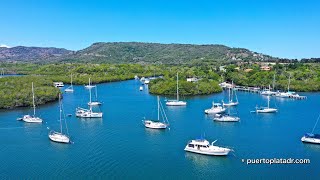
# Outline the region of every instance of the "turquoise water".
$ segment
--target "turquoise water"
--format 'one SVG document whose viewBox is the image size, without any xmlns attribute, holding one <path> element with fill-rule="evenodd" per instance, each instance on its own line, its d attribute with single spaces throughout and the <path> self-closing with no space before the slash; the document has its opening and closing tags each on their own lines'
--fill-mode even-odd
<svg viewBox="0 0 320 180">
<path fill-rule="evenodd" d="M 89 178 L 128 179 L 175 179 L 246 178 L 311 178 L 315 179 L 319 177 L 320 146 L 301 143 L 300 139 L 303 134 L 311 131 L 320 112 L 320 93 L 308 93 L 302 94 L 308 96 L 307 100 L 276 99 L 272 97 L 270 104 L 279 108 L 279 112 L 275 114 L 255 114 L 250 112 L 257 105 L 265 105 L 267 99 L 257 94 L 238 92 L 239 105 L 237 109 L 233 109 L 232 112 L 238 112 L 242 122 L 234 123 L 222 123 L 214 122 L 211 116 L 204 115 L 203 110 L 211 107 L 211 100 L 219 101 L 228 94 L 223 93 L 207 96 L 187 97 L 187 107 L 165 107 L 171 126 L 170 130 L 161 131 L 145 129 L 141 121 L 143 117 L 150 118 L 156 118 L 156 96 L 148 94 L 147 90 L 139 91 L 140 82 L 132 80 L 128 81 L 103 84 L 98 85 L 99 100 L 104 101 L 101 109 L 104 113 L 103 119 L 79 119 L 74 116 L 66 118 L 70 134 L 74 144 L 59 144 L 49 141 L 47 128 L 59 130 L 58 113 L 58 103 L 49 104 L 38 108 L 38 114 L 47 122 L 42 124 L 28 124 L 15 119 L 31 111 L 30 108 L 0 111 L 0 177 L 5 178 L 16 178 L 31 177 L 44 178 L 48 177 L 57 178 L 63 176 L 69 178 L 77 178 L 82 177 Z M 226 157 L 216 157 L 187 153 L 183 150 L 187 142 L 204 134 L 209 141 L 218 140 L 216 145 L 231 147 L 235 152 Z M 88 93 L 83 86 L 75 86 L 75 92 L 71 94 L 64 94 L 63 99 L 65 114 L 74 113 L 76 106 L 84 107 L 88 100 Z M 248 158 L 310 158 L 311 164 L 298 164 L 248 165 L 241 160 Z M 315 130 L 320 133 L 320 127 Z M 163 104 L 165 97 L 161 97 Z"/>
</svg>

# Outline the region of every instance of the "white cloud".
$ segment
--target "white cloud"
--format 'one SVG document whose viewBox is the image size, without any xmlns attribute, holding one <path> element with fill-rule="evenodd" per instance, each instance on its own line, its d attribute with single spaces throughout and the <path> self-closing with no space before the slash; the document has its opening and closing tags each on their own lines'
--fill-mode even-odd
<svg viewBox="0 0 320 180">
<path fill-rule="evenodd" d="M 10 46 L 4 44 L 0 44 L 0 47 L 10 48 Z"/>
</svg>

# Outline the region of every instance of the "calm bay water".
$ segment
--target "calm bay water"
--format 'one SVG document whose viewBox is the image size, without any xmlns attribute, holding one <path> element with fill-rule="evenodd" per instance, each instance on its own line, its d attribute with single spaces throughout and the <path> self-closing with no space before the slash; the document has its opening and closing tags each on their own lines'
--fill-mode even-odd
<svg viewBox="0 0 320 180">
<path fill-rule="evenodd" d="M 270 104 L 279 108 L 279 112 L 275 114 L 261 114 L 249 113 L 257 105 L 265 105 L 267 101 L 266 97 L 251 93 L 238 92 L 239 106 L 231 112 L 238 112 L 242 122 L 234 123 L 223 123 L 213 122 L 212 117 L 204 114 L 204 109 L 210 108 L 212 100 L 220 101 L 227 96 L 226 92 L 207 96 L 187 97 L 187 107 L 164 107 L 171 125 L 170 130 L 157 130 L 145 129 L 141 122 L 143 118 L 156 118 L 156 96 L 148 94 L 147 90 L 139 91 L 140 82 L 134 80 L 128 81 L 103 84 L 98 85 L 98 99 L 104 103 L 101 108 L 105 116 L 101 119 L 79 119 L 74 116 L 75 108 L 79 106 L 85 107 L 88 100 L 88 91 L 82 86 L 75 86 L 74 94 L 63 94 L 63 101 L 65 114 L 73 114 L 73 117 L 66 117 L 70 134 L 74 144 L 59 144 L 49 141 L 47 128 L 59 130 L 59 114 L 58 102 L 38 107 L 37 112 L 46 122 L 42 124 L 32 124 L 16 121 L 17 117 L 32 111 L 30 108 L 0 111 L 0 155 L 2 163 L 0 163 L 0 178 L 47 177 L 60 177 L 77 178 L 81 177 L 94 178 L 102 177 L 110 179 L 175 179 L 244 178 L 306 178 L 319 178 L 320 146 L 302 143 L 300 139 L 303 134 L 311 131 L 320 112 L 320 93 L 304 93 L 309 99 L 300 101 L 296 100 L 272 98 Z M 187 153 L 183 150 L 187 142 L 204 134 L 206 139 L 210 141 L 218 140 L 216 144 L 233 148 L 235 152 L 226 157 L 216 157 Z M 248 158 L 310 158 L 311 164 L 301 164 L 247 165 L 240 160 Z M 163 105 L 165 97 L 161 97 Z M 315 130 L 320 133 L 320 127 Z"/>
</svg>

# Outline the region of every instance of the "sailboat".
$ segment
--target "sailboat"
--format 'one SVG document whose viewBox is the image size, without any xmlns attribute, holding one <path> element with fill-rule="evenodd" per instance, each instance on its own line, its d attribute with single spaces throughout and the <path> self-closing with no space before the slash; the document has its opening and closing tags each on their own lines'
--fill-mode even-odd
<svg viewBox="0 0 320 180">
<path fill-rule="evenodd" d="M 267 96 L 268 100 L 268 104 L 267 107 L 256 107 L 256 110 L 255 111 L 251 111 L 251 112 L 262 113 L 274 113 L 278 111 L 276 108 L 270 108 L 270 96 Z"/>
<path fill-rule="evenodd" d="M 177 75 L 177 99 L 175 100 L 168 100 L 166 103 L 167 106 L 186 106 L 187 104 L 188 103 L 184 101 L 180 101 L 179 98 L 179 87 L 178 83 L 179 85 L 178 80 L 179 82 L 178 77 L 178 72 Z"/>
<path fill-rule="evenodd" d="M 259 94 L 264 95 L 271 96 L 272 95 L 276 95 L 277 93 L 278 92 L 271 91 L 271 87 L 269 83 L 269 89 L 266 89 L 260 92 L 262 93 Z M 273 91 L 275 87 L 275 75 L 274 73 L 273 81 L 272 85 L 273 83 L 273 89 L 272 87 Z"/>
<path fill-rule="evenodd" d="M 84 88 L 90 89 L 95 87 L 95 85 L 92 85 L 91 82 L 91 78 L 89 78 L 89 84 L 84 86 L 86 87 Z"/>
<path fill-rule="evenodd" d="M 91 89 L 93 88 L 89 88 L 90 96 L 90 100 L 88 104 L 89 105 L 89 109 L 82 108 L 80 107 L 76 108 L 76 115 L 77 117 L 88 118 L 101 118 L 103 114 L 102 112 L 93 112 L 92 107 L 94 105 L 91 105 L 92 101 L 91 103 Z"/>
<path fill-rule="evenodd" d="M 301 141 L 307 143 L 320 144 L 320 134 L 314 134 L 314 131 L 317 125 L 320 118 L 320 115 L 319 115 L 317 120 L 313 128 L 311 133 L 306 133 L 301 139 Z"/>
<path fill-rule="evenodd" d="M 229 96 L 228 103 L 225 103 L 222 101 L 223 106 L 235 106 L 239 104 L 236 93 L 233 89 L 233 83 L 232 81 L 232 86 L 228 88 L 229 90 Z M 236 101 L 233 101 L 233 94 L 235 95 L 236 99 Z"/>
<path fill-rule="evenodd" d="M 210 109 L 206 109 L 204 112 L 207 114 L 215 114 L 224 113 L 226 110 L 226 108 L 220 105 L 222 104 L 218 103 L 214 103 L 214 100 L 212 103 L 212 107 Z"/>
<path fill-rule="evenodd" d="M 60 132 L 54 131 L 50 131 L 48 135 L 50 140 L 55 142 L 62 143 L 70 143 L 70 137 L 67 135 L 68 134 L 68 130 L 67 130 L 67 134 L 64 134 L 63 132 L 62 123 L 62 104 L 60 94 L 59 95 L 59 106 L 60 120 L 59 118 L 60 122 Z M 66 130 L 67 128 L 67 124 L 65 122 L 66 126 Z M 64 119 L 65 121 L 65 118 Z"/>
<path fill-rule="evenodd" d="M 146 128 L 157 129 L 166 129 L 169 125 L 168 120 L 162 105 L 160 101 L 159 95 L 158 97 L 157 95 L 158 112 L 158 117 L 156 121 L 152 120 L 144 120 L 143 123 L 144 124 Z M 160 114 L 161 114 L 163 118 L 163 122 L 160 122 Z"/>
<path fill-rule="evenodd" d="M 72 81 L 72 73 L 71 75 L 71 84 L 67 89 L 66 87 L 65 92 L 68 92 L 73 93 L 74 91 Z"/>
<path fill-rule="evenodd" d="M 29 123 L 42 123 L 43 120 L 41 118 L 37 117 L 36 116 L 36 108 L 35 101 L 34 86 L 33 81 L 32 84 L 32 91 L 33 107 L 33 115 L 25 115 L 21 118 L 18 118 L 18 120 L 22 120 Z"/>
<path fill-rule="evenodd" d="M 288 85 L 287 92 L 280 92 L 276 94 L 277 97 L 286 98 L 294 97 L 296 96 L 300 96 L 294 92 L 290 91 L 290 85 L 291 75 L 289 75 Z"/>
<path fill-rule="evenodd" d="M 232 116 L 230 113 L 230 108 L 228 108 L 228 113 L 224 114 L 215 114 L 214 120 L 216 121 L 225 122 L 236 122 L 240 121 L 240 118 L 236 116 Z"/>
<path fill-rule="evenodd" d="M 92 96 L 91 89 L 93 88 L 89 88 L 90 100 L 88 103 L 89 106 L 97 106 L 103 104 L 101 102 L 97 101 L 98 97 L 97 96 L 97 86 L 95 86 L 95 91 L 96 101 L 92 101 Z"/>
</svg>

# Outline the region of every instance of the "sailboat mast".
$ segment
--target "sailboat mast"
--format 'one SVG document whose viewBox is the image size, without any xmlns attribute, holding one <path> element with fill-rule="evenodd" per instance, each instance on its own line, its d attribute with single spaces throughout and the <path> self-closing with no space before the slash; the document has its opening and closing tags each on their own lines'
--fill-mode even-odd
<svg viewBox="0 0 320 180">
<path fill-rule="evenodd" d="M 177 101 L 179 101 L 179 92 L 178 79 L 178 71 L 177 73 Z"/>
<path fill-rule="evenodd" d="M 61 96 L 59 93 L 59 106 L 60 110 L 59 108 L 60 114 L 60 131 L 62 135 L 62 105 L 61 100 Z"/>
<path fill-rule="evenodd" d="M 160 119 L 160 103 L 159 96 L 157 96 L 157 100 L 158 110 L 158 122 Z"/>
<path fill-rule="evenodd" d="M 97 91 L 97 86 L 96 84 L 95 89 L 96 100 L 98 100 Z"/>
<path fill-rule="evenodd" d="M 273 82 L 272 87 L 273 85 L 273 91 L 275 87 L 275 73 L 273 77 Z"/>
<path fill-rule="evenodd" d="M 32 95 L 33 101 L 33 106 L 34 114 L 33 114 L 35 117 L 35 107 L 36 109 L 35 104 L 35 100 L 34 89 L 34 85 L 32 81 L 32 93 L 33 97 Z"/>
<path fill-rule="evenodd" d="M 270 96 L 268 94 L 267 98 L 268 96 L 268 110 L 269 108 L 270 100 Z"/>
<path fill-rule="evenodd" d="M 289 92 L 290 82 L 291 75 L 289 74 L 288 89 L 288 93 Z"/>
<path fill-rule="evenodd" d="M 71 75 L 71 88 L 72 86 L 72 73 Z"/>
<path fill-rule="evenodd" d="M 92 88 L 90 86 L 89 91 L 90 97 L 89 101 L 91 104 L 92 99 L 92 95 L 91 90 Z"/>
</svg>

